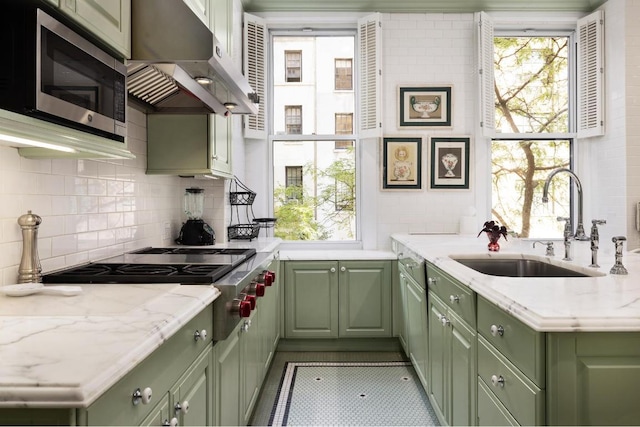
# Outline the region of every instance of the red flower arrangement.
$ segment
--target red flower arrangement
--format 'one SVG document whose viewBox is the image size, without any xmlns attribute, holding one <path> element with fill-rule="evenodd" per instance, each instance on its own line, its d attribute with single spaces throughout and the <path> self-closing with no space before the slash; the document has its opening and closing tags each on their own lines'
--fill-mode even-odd
<svg viewBox="0 0 640 427">
<path fill-rule="evenodd" d="M 489 239 L 488 247 L 489 251 L 495 252 L 499 251 L 500 247 L 498 243 L 499 238 L 502 236 L 507 240 L 507 228 L 504 226 L 499 226 L 495 221 L 491 220 L 484 223 L 483 229 L 479 233 L 477 237 L 479 237 L 484 231 Z"/>
</svg>

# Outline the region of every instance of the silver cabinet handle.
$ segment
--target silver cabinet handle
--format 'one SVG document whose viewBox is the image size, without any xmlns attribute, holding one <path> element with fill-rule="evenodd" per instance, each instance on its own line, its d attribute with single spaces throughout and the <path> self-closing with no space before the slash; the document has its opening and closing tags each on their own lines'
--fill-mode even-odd
<svg viewBox="0 0 640 427">
<path fill-rule="evenodd" d="M 427 280 L 428 284 L 431 285 L 435 285 L 437 282 L 437 278 L 429 277 Z"/>
<path fill-rule="evenodd" d="M 206 329 L 202 329 L 201 331 L 196 330 L 194 333 L 194 340 L 197 341 L 201 339 L 204 341 L 206 341 L 207 335 L 208 335 Z"/>
<path fill-rule="evenodd" d="M 504 329 L 502 325 L 491 325 L 490 329 L 492 337 L 493 336 L 503 336 L 504 334 Z"/>
<path fill-rule="evenodd" d="M 342 271 L 340 272 L 345 272 L 346 271 L 346 267 L 342 266 L 340 270 Z"/>
<path fill-rule="evenodd" d="M 330 270 L 331 273 L 335 273 L 336 271 L 335 267 L 332 267 Z"/>
<path fill-rule="evenodd" d="M 460 299 L 458 295 L 450 295 L 449 299 L 452 304 L 459 303 Z"/>
<path fill-rule="evenodd" d="M 447 327 L 450 323 L 450 320 L 445 317 L 447 316 L 441 315 L 440 320 L 443 326 Z"/>
<path fill-rule="evenodd" d="M 164 419 L 162 423 L 162 427 L 170 427 L 171 425 L 168 419 Z"/>
<path fill-rule="evenodd" d="M 147 405 L 151 401 L 152 397 L 152 389 L 149 387 L 147 387 L 142 390 L 139 388 L 136 389 L 132 395 L 132 401 L 133 405 L 137 405 L 140 403 Z"/>
<path fill-rule="evenodd" d="M 249 320 L 245 320 L 240 328 L 241 332 L 247 332 L 251 326 L 251 321 Z"/>
<path fill-rule="evenodd" d="M 180 413 L 187 414 L 189 410 L 189 403 L 186 399 L 182 404 L 179 402 L 175 404 L 174 408 L 176 415 Z"/>
<path fill-rule="evenodd" d="M 505 383 L 505 380 L 503 376 L 499 375 L 499 376 L 494 374 L 493 376 L 492 374 L 491 380 L 492 384 L 497 387 L 504 387 Z"/>
</svg>

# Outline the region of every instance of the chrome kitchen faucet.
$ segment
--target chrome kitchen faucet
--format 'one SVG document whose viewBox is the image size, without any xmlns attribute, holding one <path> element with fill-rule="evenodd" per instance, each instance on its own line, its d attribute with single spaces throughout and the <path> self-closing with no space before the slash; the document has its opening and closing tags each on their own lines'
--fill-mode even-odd
<svg viewBox="0 0 640 427">
<path fill-rule="evenodd" d="M 583 241 L 589 240 L 589 237 L 585 233 L 583 223 L 583 202 L 582 185 L 577 175 L 569 169 L 565 168 L 561 168 L 553 171 L 549 174 L 545 182 L 543 190 L 542 203 L 548 203 L 548 192 L 550 183 L 553 177 L 557 174 L 563 172 L 567 173 L 572 176 L 576 184 L 578 193 L 578 216 L 575 239 Z"/>
</svg>

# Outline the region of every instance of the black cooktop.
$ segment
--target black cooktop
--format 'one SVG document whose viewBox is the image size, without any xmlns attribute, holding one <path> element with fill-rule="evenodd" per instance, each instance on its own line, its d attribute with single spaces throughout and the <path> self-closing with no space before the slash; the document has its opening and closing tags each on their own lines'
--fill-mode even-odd
<svg viewBox="0 0 640 427">
<path fill-rule="evenodd" d="M 212 284 L 255 255 L 256 251 L 252 249 L 176 248 L 145 248 L 139 250 L 97 262 L 90 263 L 43 275 L 43 282 L 48 283 L 170 283 L 193 284 Z M 131 263 L 126 260 L 136 260 Z"/>
</svg>

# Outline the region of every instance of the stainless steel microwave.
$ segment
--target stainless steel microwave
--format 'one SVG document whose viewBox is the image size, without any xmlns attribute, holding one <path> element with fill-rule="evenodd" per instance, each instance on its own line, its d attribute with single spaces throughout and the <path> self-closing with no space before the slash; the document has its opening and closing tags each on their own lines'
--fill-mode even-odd
<svg viewBox="0 0 640 427">
<path fill-rule="evenodd" d="M 123 63 L 29 1 L 11 1 L 8 6 L 3 4 L 3 16 L 0 20 L 0 39 L 5 50 L 0 68 L 0 108 L 103 136 L 123 143 L 126 134 L 126 112 L 127 104 L 126 81 L 126 67 Z"/>
</svg>

